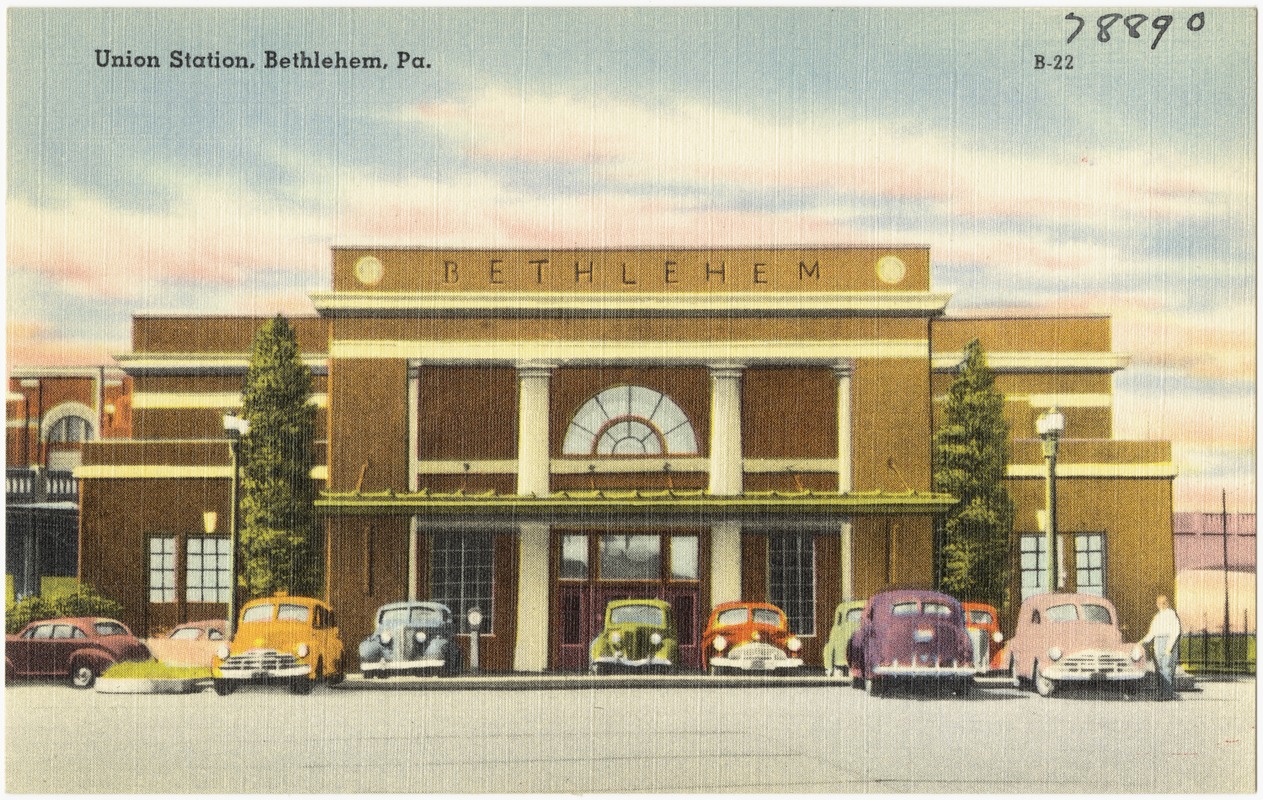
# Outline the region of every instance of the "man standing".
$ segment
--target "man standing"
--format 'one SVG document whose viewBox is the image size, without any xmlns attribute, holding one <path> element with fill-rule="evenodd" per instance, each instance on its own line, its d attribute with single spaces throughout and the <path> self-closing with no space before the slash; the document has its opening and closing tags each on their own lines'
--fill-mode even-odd
<svg viewBox="0 0 1263 800">
<path fill-rule="evenodd" d="M 1181 633 L 1180 621 L 1165 595 L 1158 595 L 1155 602 L 1157 610 L 1146 636 L 1141 641 L 1141 645 L 1153 642 L 1155 661 L 1159 679 L 1159 700 L 1176 700 L 1174 689 L 1174 673 L 1178 651 L 1178 640 Z"/>
</svg>

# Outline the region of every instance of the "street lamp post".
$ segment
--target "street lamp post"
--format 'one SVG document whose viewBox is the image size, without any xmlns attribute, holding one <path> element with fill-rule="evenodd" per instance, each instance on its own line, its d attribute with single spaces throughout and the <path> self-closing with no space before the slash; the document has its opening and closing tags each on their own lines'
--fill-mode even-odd
<svg viewBox="0 0 1263 800">
<path fill-rule="evenodd" d="M 239 531 L 239 457 L 240 440 L 249 432 L 250 426 L 248 420 L 226 413 L 223 417 L 223 427 L 228 437 L 231 459 L 231 486 L 229 540 L 229 592 L 227 614 L 226 636 L 230 641 L 234 632 L 236 615 L 237 569 L 237 543 Z"/>
<path fill-rule="evenodd" d="M 483 616 L 480 608 L 476 606 L 469 610 L 467 617 L 470 632 L 471 652 L 471 659 L 470 672 L 476 674 L 479 672 L 479 648 L 480 628 L 483 620 Z"/>
<path fill-rule="evenodd" d="M 1047 464 L 1047 471 L 1045 487 L 1045 504 L 1047 511 L 1047 592 L 1056 592 L 1058 567 L 1057 560 L 1056 468 L 1059 440 L 1065 429 L 1064 415 L 1054 406 L 1036 420 L 1036 430 L 1041 440 L 1043 456 Z"/>
</svg>

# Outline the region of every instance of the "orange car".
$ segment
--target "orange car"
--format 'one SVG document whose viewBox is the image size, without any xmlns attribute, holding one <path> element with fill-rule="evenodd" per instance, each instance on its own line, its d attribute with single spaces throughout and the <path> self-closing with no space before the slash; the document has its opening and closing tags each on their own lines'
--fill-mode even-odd
<svg viewBox="0 0 1263 800">
<path fill-rule="evenodd" d="M 212 663 L 212 677 L 215 691 L 222 696 L 232 693 L 241 683 L 286 683 L 295 694 L 307 694 L 317 682 L 327 681 L 331 686 L 340 683 L 344 677 L 343 647 L 333 613 L 325 603 L 317 599 L 280 594 L 248 601 L 243 607 L 238 625 L 230 644 L 219 645 Z"/>
<path fill-rule="evenodd" d="M 1004 639 L 999 627 L 998 614 L 993 606 L 976 602 L 962 602 L 968 633 L 973 646 L 974 664 L 980 674 L 1000 668 L 1001 646 Z"/>
<path fill-rule="evenodd" d="M 802 666 L 803 662 L 799 655 L 803 643 L 789 630 L 785 613 L 777 606 L 766 603 L 730 601 L 718 605 L 713 609 L 701 643 L 702 649 L 703 669 L 715 674 L 726 672 L 769 672 L 782 669 L 794 669 Z"/>
</svg>

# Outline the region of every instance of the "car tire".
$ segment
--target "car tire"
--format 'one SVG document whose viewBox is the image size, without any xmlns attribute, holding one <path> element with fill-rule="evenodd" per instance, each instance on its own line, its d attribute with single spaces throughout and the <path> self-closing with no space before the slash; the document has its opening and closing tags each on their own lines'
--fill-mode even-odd
<svg viewBox="0 0 1263 800">
<path fill-rule="evenodd" d="M 91 688 L 95 682 L 97 676 L 91 665 L 83 662 L 76 662 L 71 665 L 69 676 L 71 683 L 74 687 L 84 689 Z"/>
<path fill-rule="evenodd" d="M 335 666 L 335 671 L 328 676 L 327 683 L 330 686 L 337 686 L 344 682 L 345 678 L 345 673 L 340 662 Z"/>
<path fill-rule="evenodd" d="M 961 678 L 956 681 L 952 690 L 954 695 L 961 698 L 968 698 L 974 687 L 974 682 L 972 678 Z"/>
<path fill-rule="evenodd" d="M 881 679 L 874 677 L 869 677 L 865 679 L 864 688 L 867 694 L 874 697 L 880 697 L 883 693 L 883 687 Z"/>
<path fill-rule="evenodd" d="M 838 668 L 834 662 L 835 658 L 835 654 L 830 651 L 825 668 L 825 677 L 834 678 L 838 676 Z"/>
<path fill-rule="evenodd" d="M 1036 662 L 1034 668 L 1034 683 L 1036 692 L 1042 697 L 1047 698 L 1052 696 L 1056 689 L 1056 682 L 1052 679 L 1046 677 L 1040 669 L 1039 663 Z"/>
<path fill-rule="evenodd" d="M 289 685 L 289 689 L 292 694 L 299 695 L 307 695 L 312 692 L 314 681 L 307 677 L 292 678 Z"/>
<path fill-rule="evenodd" d="M 213 680 L 213 686 L 215 693 L 219 696 L 227 696 L 233 693 L 237 687 L 235 682 L 227 679 L 218 678 Z"/>
<path fill-rule="evenodd" d="M 1015 658 L 1011 656 L 1008 667 L 1009 676 L 1013 687 L 1021 689 L 1023 685 L 1023 679 L 1019 673 Z"/>
</svg>

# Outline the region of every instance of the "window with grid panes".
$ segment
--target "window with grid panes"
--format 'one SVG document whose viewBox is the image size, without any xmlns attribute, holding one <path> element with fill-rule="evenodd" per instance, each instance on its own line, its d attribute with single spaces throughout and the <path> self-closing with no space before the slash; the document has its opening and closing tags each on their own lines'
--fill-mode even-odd
<svg viewBox="0 0 1263 800">
<path fill-rule="evenodd" d="M 492 628 L 493 614 L 493 534 L 480 532 L 454 533 L 434 533 L 431 542 L 431 586 L 434 599 L 445 604 L 460 621 L 460 629 L 464 629 L 463 621 L 471 607 L 480 607 L 484 620 L 481 628 L 485 633 Z"/>
<path fill-rule="evenodd" d="M 175 558 L 176 536 L 151 536 L 149 540 L 149 602 L 173 602 L 175 598 Z"/>
<path fill-rule="evenodd" d="M 1029 597 L 1046 591 L 1045 586 L 1047 570 L 1047 563 L 1046 534 L 1022 534 L 1020 542 L 1020 549 L 1021 591 L 1023 600 Z"/>
<path fill-rule="evenodd" d="M 785 611 L 791 631 L 801 635 L 815 635 L 815 615 L 814 535 L 808 533 L 794 533 L 780 534 L 774 533 L 769 536 L 769 560 L 768 586 L 770 602 Z"/>
<path fill-rule="evenodd" d="M 1079 592 L 1104 597 L 1105 558 L 1103 533 L 1075 534 L 1076 566 L 1076 584 Z"/>
<path fill-rule="evenodd" d="M 190 602 L 228 602 L 230 581 L 230 541 L 228 537 L 209 537 L 190 536 L 187 541 L 186 560 L 186 599 Z"/>
</svg>

